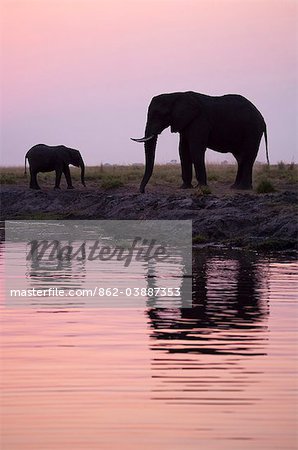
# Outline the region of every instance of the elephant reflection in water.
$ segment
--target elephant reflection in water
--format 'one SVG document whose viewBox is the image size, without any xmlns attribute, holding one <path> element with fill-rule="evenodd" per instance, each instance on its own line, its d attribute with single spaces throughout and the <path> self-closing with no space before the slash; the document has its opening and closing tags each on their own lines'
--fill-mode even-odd
<svg viewBox="0 0 298 450">
<path fill-rule="evenodd" d="M 191 298 L 192 282 L 191 257 L 189 254 L 188 249 L 183 249 L 177 254 L 177 258 L 175 261 L 175 274 L 172 270 L 170 276 L 163 274 L 160 277 L 156 260 L 150 258 L 147 262 L 147 289 L 151 289 L 157 292 L 156 290 L 161 287 L 174 289 L 176 288 L 180 289 L 180 296 L 176 296 L 176 290 L 174 296 L 163 296 L 158 294 L 153 297 L 149 297 L 146 304 L 147 308 L 158 309 L 161 304 L 165 310 L 168 304 L 171 309 L 176 308 L 189 308 L 192 303 Z M 182 285 L 179 286 L 180 280 L 183 280 Z M 157 282 L 158 279 L 163 281 L 163 283 Z M 168 282 L 165 284 L 165 279 Z"/>
<path fill-rule="evenodd" d="M 255 404 L 258 399 L 251 396 L 251 387 L 255 387 L 260 381 L 262 372 L 257 362 L 266 355 L 267 328 L 265 320 L 268 312 L 266 285 L 266 267 L 260 264 L 255 256 L 247 257 L 238 252 L 228 255 L 225 260 L 201 251 L 193 256 L 193 308 L 148 308 L 146 312 L 151 330 L 150 348 L 153 353 L 151 364 L 154 387 L 152 391 L 152 399 L 168 403 L 184 404 L 218 405 Z M 186 281 L 183 277 L 181 286 L 182 296 L 184 295 L 184 285 Z"/>
<path fill-rule="evenodd" d="M 194 339 L 193 334 L 205 333 L 222 329 L 260 329 L 260 324 L 268 313 L 268 306 L 261 289 L 266 283 L 265 268 L 259 265 L 256 257 L 252 256 L 248 257 L 240 253 L 235 252 L 224 260 L 220 258 L 212 258 L 206 252 L 202 251 L 194 255 L 193 264 L 193 307 L 180 309 L 154 308 L 149 303 L 147 312 L 150 326 L 153 330 L 151 337 L 155 339 L 177 340 Z M 199 338 L 197 338 L 198 346 L 179 348 L 179 352 L 201 352 Z M 186 280 L 182 277 L 181 294 L 183 298 Z M 155 279 L 149 279 L 150 288 Z M 171 348 L 171 352 L 175 352 L 174 344 Z M 204 346 L 204 353 L 209 349 Z"/>
<path fill-rule="evenodd" d="M 28 265 L 27 274 L 27 278 L 29 278 L 32 287 L 37 287 L 40 289 L 55 287 L 65 290 L 70 289 L 76 289 L 80 288 L 86 276 L 85 259 L 83 258 L 68 258 L 54 258 L 51 260 L 46 253 L 44 258 L 33 257 L 27 261 Z M 27 255 L 32 253 L 32 243 L 30 243 Z M 69 241 L 63 245 L 73 245 L 73 241 Z"/>
</svg>

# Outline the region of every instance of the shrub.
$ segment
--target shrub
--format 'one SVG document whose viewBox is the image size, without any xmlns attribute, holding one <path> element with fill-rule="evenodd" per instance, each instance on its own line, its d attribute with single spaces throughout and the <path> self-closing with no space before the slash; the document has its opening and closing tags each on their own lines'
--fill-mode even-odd
<svg viewBox="0 0 298 450">
<path fill-rule="evenodd" d="M 278 170 L 284 170 L 285 168 L 285 163 L 283 161 L 279 161 L 277 164 Z"/>
<path fill-rule="evenodd" d="M 208 242 L 208 240 L 206 236 L 201 234 L 194 236 L 193 239 L 193 244 L 202 244 Z"/>
<path fill-rule="evenodd" d="M 210 195 L 212 192 L 208 186 L 197 186 L 193 192 L 194 195 L 199 197 L 207 195 Z"/>
<path fill-rule="evenodd" d="M 293 162 L 291 162 L 288 167 L 288 169 L 292 171 L 293 170 L 295 169 L 295 163 Z"/>
<path fill-rule="evenodd" d="M 212 193 L 211 189 L 207 186 L 201 186 L 200 188 L 202 192 L 203 195 L 210 195 Z"/>
<path fill-rule="evenodd" d="M 268 193 L 275 192 L 275 189 L 270 180 L 266 179 L 262 179 L 258 184 L 256 189 L 257 193 Z"/>
<path fill-rule="evenodd" d="M 109 189 L 113 189 L 124 186 L 123 185 L 123 182 L 118 178 L 107 178 L 103 180 L 101 184 L 102 188 L 107 190 Z"/>
<path fill-rule="evenodd" d="M 208 176 L 209 181 L 218 181 L 219 179 L 219 178 L 218 174 L 212 173 L 211 172 Z"/>
</svg>

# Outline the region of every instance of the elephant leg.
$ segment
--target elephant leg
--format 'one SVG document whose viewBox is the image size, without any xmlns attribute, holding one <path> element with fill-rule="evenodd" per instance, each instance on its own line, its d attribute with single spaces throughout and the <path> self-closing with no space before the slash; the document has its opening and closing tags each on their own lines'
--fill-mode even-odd
<svg viewBox="0 0 298 450">
<path fill-rule="evenodd" d="M 233 153 L 237 161 L 238 165 L 238 169 L 235 182 L 232 186 L 232 188 L 237 189 L 252 189 L 252 174 L 253 166 L 257 156 L 262 136 L 262 133 L 260 133 L 247 140 L 245 146 L 244 144 L 238 153 L 236 154 Z"/>
<path fill-rule="evenodd" d="M 207 177 L 205 163 L 205 157 L 206 147 L 202 145 L 198 146 L 193 145 L 191 148 L 191 153 L 195 169 L 196 176 L 197 180 L 199 186 L 206 186 L 207 184 Z"/>
<path fill-rule="evenodd" d="M 203 122 L 193 121 L 187 129 L 186 131 L 188 142 L 189 149 L 192 161 L 194 165 L 198 185 L 207 185 L 207 179 L 205 163 L 205 154 L 207 146 L 209 131 L 209 127 L 208 123 Z"/>
<path fill-rule="evenodd" d="M 243 163 L 241 158 L 239 155 L 233 154 L 237 162 L 237 172 L 235 181 L 231 187 L 231 188 L 236 189 L 240 189 L 241 179 L 242 181 L 243 175 Z"/>
<path fill-rule="evenodd" d="M 30 183 L 29 187 L 32 189 L 40 190 L 40 186 L 38 185 L 37 178 L 37 172 L 30 167 Z"/>
<path fill-rule="evenodd" d="M 65 176 L 67 183 L 67 189 L 74 189 L 74 187 L 72 185 L 70 170 L 68 165 L 65 165 L 64 170 L 63 168 L 63 172 Z"/>
<path fill-rule="evenodd" d="M 252 179 L 253 165 L 255 161 L 257 154 L 259 146 L 260 140 L 258 142 L 248 143 L 242 148 L 240 153 L 234 155 L 236 159 L 238 164 L 238 168 L 236 178 L 234 184 L 230 187 L 237 189 L 252 189 Z"/>
<path fill-rule="evenodd" d="M 192 161 L 188 145 L 187 140 L 185 137 L 180 134 L 179 148 L 179 152 L 181 165 L 181 169 L 183 184 L 181 185 L 181 189 L 185 189 L 192 188 Z"/>
<path fill-rule="evenodd" d="M 62 168 L 60 167 L 58 168 L 56 168 L 55 171 L 56 174 L 55 185 L 54 189 L 60 189 L 60 184 L 62 173 Z"/>
</svg>

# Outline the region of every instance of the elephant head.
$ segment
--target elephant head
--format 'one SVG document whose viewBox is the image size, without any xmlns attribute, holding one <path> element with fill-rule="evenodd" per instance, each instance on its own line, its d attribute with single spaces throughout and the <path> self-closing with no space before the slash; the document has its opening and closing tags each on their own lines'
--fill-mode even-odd
<svg viewBox="0 0 298 450">
<path fill-rule="evenodd" d="M 144 193 L 147 184 L 151 177 L 153 170 L 155 158 L 155 154 L 157 139 L 158 135 L 165 129 L 171 125 L 171 133 L 180 132 L 190 124 L 199 114 L 199 104 L 196 98 L 196 94 L 192 92 L 187 92 L 179 93 L 175 93 L 163 94 L 153 97 L 148 109 L 147 120 L 144 137 L 140 139 L 131 139 L 137 142 L 143 142 L 145 146 L 145 172 L 140 187 L 140 192 Z"/>
<path fill-rule="evenodd" d="M 76 167 L 80 167 L 81 169 L 81 182 L 84 187 L 86 187 L 85 182 L 85 165 L 82 157 L 79 151 L 75 149 L 64 147 L 64 149 L 66 152 L 67 163 L 72 165 Z"/>
</svg>

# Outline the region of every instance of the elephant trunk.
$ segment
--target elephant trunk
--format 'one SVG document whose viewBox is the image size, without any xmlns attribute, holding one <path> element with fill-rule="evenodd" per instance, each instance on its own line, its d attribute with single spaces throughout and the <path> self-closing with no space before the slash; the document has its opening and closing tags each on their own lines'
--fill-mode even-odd
<svg viewBox="0 0 298 450">
<path fill-rule="evenodd" d="M 145 192 L 145 188 L 147 184 L 151 177 L 153 170 L 155 158 L 155 154 L 157 139 L 157 135 L 154 135 L 151 139 L 146 141 L 144 145 L 145 145 L 145 170 L 144 175 L 142 181 L 140 185 L 140 192 L 143 193 Z"/>
<path fill-rule="evenodd" d="M 145 149 L 145 170 L 144 175 L 142 181 L 140 185 L 140 192 L 143 193 L 145 192 L 145 188 L 147 184 L 151 177 L 153 171 L 155 158 L 155 153 L 158 135 L 166 128 L 169 126 L 169 122 L 161 122 L 157 120 L 153 120 L 152 118 L 147 120 L 145 131 L 145 135 L 142 139 L 138 139 L 130 138 L 137 142 L 144 143 Z"/>
</svg>

